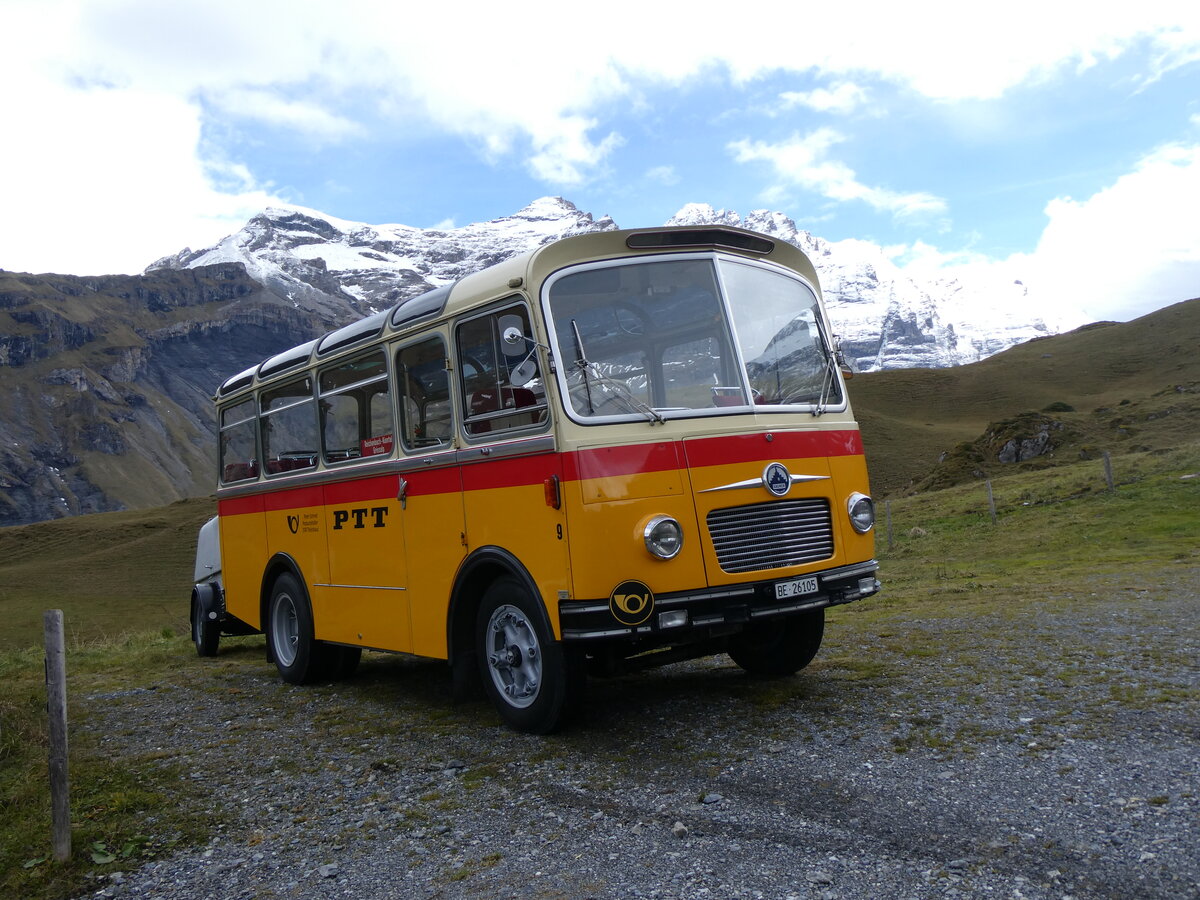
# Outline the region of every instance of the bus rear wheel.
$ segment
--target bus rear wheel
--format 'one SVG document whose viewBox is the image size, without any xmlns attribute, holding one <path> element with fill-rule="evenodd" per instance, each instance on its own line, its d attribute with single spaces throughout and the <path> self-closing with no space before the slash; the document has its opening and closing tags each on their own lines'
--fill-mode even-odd
<svg viewBox="0 0 1200 900">
<path fill-rule="evenodd" d="M 267 636 L 271 657 L 284 681 L 293 684 L 306 684 L 319 681 L 331 675 L 336 661 L 333 647 L 315 640 L 312 609 L 306 593 L 293 575 L 284 573 L 275 580 L 268 607 Z"/>
<path fill-rule="evenodd" d="M 794 674 L 809 664 L 818 652 L 823 636 L 825 609 L 821 608 L 791 616 L 781 621 L 754 626 L 730 638 L 727 652 L 734 662 L 749 674 L 766 678 L 784 677 Z"/>
<path fill-rule="evenodd" d="M 562 726 L 565 717 L 569 692 L 568 670 L 561 645 L 551 639 L 535 606 L 537 601 L 519 581 L 511 577 L 503 577 L 494 582 L 484 594 L 477 616 L 477 651 L 485 690 L 507 725 L 519 731 L 538 734 L 549 734 Z"/>
<path fill-rule="evenodd" d="M 190 615 L 192 640 L 199 656 L 204 657 L 217 656 L 220 640 L 220 625 L 217 620 L 208 616 L 206 607 L 197 594 L 193 592 Z"/>
</svg>

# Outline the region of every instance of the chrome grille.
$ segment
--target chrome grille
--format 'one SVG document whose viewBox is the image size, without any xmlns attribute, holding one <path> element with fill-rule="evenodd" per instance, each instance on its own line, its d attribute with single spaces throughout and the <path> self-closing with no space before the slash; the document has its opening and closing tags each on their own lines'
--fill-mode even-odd
<svg viewBox="0 0 1200 900">
<path fill-rule="evenodd" d="M 831 514 L 828 499 L 814 498 L 761 503 L 738 507 L 713 510 L 707 517 L 707 526 L 721 569 L 731 573 L 789 567 L 831 557 L 834 551 Z"/>
</svg>

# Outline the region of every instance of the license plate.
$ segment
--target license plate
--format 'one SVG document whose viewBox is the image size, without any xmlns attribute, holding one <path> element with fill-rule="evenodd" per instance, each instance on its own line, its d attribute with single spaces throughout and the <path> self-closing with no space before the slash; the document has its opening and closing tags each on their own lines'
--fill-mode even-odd
<svg viewBox="0 0 1200 900">
<path fill-rule="evenodd" d="M 775 584 L 775 593 L 776 599 L 787 599 L 818 592 L 818 581 L 815 576 L 811 576 Z"/>
</svg>

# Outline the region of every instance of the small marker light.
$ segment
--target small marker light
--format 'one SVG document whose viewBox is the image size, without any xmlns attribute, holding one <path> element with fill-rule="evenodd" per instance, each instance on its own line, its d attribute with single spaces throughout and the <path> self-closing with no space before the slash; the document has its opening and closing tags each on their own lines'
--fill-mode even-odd
<svg viewBox="0 0 1200 900">
<path fill-rule="evenodd" d="M 660 629 L 665 629 L 683 626 L 687 624 L 688 614 L 686 610 L 674 610 L 660 613 L 658 617 L 658 624 Z"/>
</svg>

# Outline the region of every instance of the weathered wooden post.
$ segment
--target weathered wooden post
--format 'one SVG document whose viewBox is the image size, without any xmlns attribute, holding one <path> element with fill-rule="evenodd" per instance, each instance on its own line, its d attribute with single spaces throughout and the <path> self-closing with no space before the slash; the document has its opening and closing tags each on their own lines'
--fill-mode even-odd
<svg viewBox="0 0 1200 900">
<path fill-rule="evenodd" d="M 1110 454 L 1107 450 L 1103 452 L 1103 460 L 1107 489 L 1110 492 L 1115 491 L 1114 481 Z"/>
<path fill-rule="evenodd" d="M 989 509 L 991 521 L 993 525 L 997 525 L 997 517 L 993 493 L 991 482 L 989 478 L 986 483 Z"/>
<path fill-rule="evenodd" d="M 885 507 L 887 530 L 887 542 L 888 550 L 891 551 L 893 547 L 893 531 L 890 499 L 885 501 Z"/>
<path fill-rule="evenodd" d="M 49 731 L 49 768 L 52 810 L 52 842 L 54 859 L 62 863 L 70 859 L 71 852 L 66 685 L 66 672 L 63 617 L 61 609 L 44 611 L 45 670 L 48 703 Z"/>
</svg>

